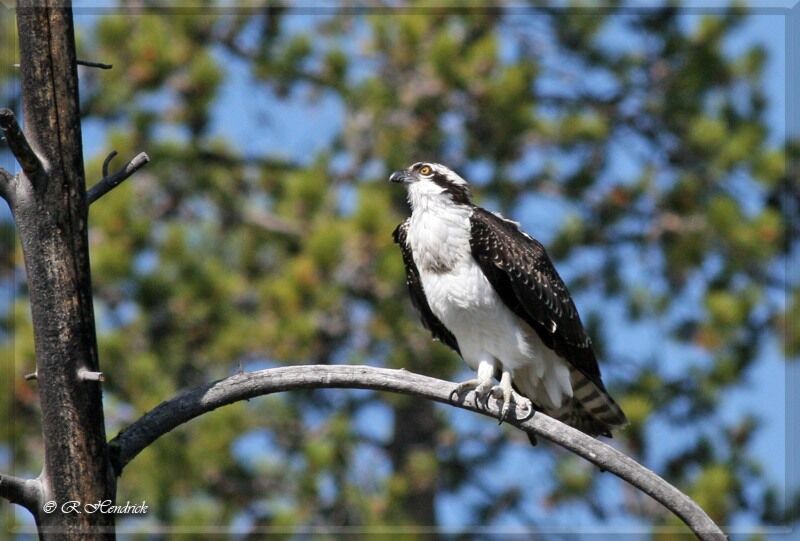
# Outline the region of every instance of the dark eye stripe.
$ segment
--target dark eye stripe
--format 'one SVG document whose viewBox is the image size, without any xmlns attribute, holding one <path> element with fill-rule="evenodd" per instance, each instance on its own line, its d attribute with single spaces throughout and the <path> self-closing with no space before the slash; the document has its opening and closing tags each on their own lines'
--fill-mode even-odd
<svg viewBox="0 0 800 541">
<path fill-rule="evenodd" d="M 452 200 L 456 203 L 460 204 L 471 205 L 471 195 L 469 187 L 470 186 L 452 183 L 444 174 L 436 173 L 432 176 L 431 180 L 438 185 L 443 188 L 445 192 L 449 194 Z"/>
</svg>

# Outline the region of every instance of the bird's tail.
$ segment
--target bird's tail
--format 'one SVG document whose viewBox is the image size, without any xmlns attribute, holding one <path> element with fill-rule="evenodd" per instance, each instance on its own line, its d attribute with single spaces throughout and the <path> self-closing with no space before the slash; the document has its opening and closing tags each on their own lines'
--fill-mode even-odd
<svg viewBox="0 0 800 541">
<path fill-rule="evenodd" d="M 573 397 L 571 403 L 559 409 L 555 416 L 560 420 L 591 435 L 600 435 L 611 436 L 611 430 L 625 426 L 628 422 L 624 412 L 603 387 L 594 383 L 578 370 L 571 368 L 570 375 L 573 391 Z"/>
<path fill-rule="evenodd" d="M 516 369 L 513 376 L 515 390 L 532 400 L 538 410 L 592 436 L 601 435 L 611 437 L 611 430 L 625 426 L 628 422 L 622 410 L 609 395 L 602 384 L 595 384 L 578 370 L 572 367 L 564 367 L 564 377 L 557 387 L 571 386 L 572 396 L 559 405 L 553 401 L 556 395 L 546 390 L 550 387 L 554 389 L 559 379 L 555 374 L 546 373 L 544 378 L 537 377 L 532 366 Z"/>
</svg>

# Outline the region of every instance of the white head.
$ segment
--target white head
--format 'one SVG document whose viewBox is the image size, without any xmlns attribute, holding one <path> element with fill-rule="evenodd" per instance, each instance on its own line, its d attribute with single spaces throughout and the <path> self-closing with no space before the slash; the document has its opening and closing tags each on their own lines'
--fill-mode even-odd
<svg viewBox="0 0 800 541">
<path fill-rule="evenodd" d="M 423 162 L 418 162 L 403 170 L 396 171 L 388 178 L 392 182 L 404 184 L 407 188 L 409 201 L 413 210 L 421 206 L 427 206 L 431 204 L 441 204 L 472 206 L 470 185 L 456 173 L 445 166 L 437 163 Z"/>
</svg>

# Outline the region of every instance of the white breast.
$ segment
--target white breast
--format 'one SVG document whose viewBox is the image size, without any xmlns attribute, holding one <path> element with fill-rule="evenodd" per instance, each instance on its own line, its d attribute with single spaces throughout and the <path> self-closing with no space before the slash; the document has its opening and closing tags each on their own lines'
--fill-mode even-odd
<svg viewBox="0 0 800 541">
<path fill-rule="evenodd" d="M 469 257 L 471 260 L 470 237 L 470 218 L 473 208 L 452 204 L 446 197 L 423 197 L 414 202 L 408 233 L 408 239 L 416 265 L 421 272 L 426 271 L 441 273 L 449 271 Z"/>
<path fill-rule="evenodd" d="M 530 362 L 531 351 L 527 342 L 528 332 L 527 326 L 522 322 L 507 308 L 470 255 L 448 273 L 420 272 L 423 288 L 432 311 L 455 336 L 465 361 L 474 368 L 482 361 L 499 360 L 510 369 Z"/>
<path fill-rule="evenodd" d="M 532 396 L 539 404 L 557 407 L 571 392 L 568 370 L 564 362 L 545 346 L 533 330 L 506 307 L 473 258 L 470 245 L 470 224 L 471 208 L 452 204 L 437 204 L 435 200 L 416 205 L 409 224 L 408 239 L 428 303 L 433 313 L 455 336 L 463 358 L 471 368 L 476 369 L 481 361 L 491 362 L 496 359 L 508 370 L 524 369 L 543 396 Z M 548 379 L 554 383 L 547 385 Z"/>
<path fill-rule="evenodd" d="M 450 204 L 435 205 L 435 200 L 426 206 L 414 208 L 409 227 L 408 238 L 429 306 L 433 312 L 456 337 L 463 357 L 472 366 L 491 356 L 513 365 L 520 361 L 519 356 L 528 353 L 524 336 L 526 328 L 521 328 L 518 318 L 507 309 L 473 258 L 469 241 L 471 208 Z"/>
</svg>

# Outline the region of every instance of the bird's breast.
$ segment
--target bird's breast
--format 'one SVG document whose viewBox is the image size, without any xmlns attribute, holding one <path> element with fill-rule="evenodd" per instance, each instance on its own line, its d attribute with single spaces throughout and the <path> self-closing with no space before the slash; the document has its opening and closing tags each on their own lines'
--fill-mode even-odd
<svg viewBox="0 0 800 541">
<path fill-rule="evenodd" d="M 531 352 L 528 342 L 529 329 L 506 307 L 471 255 L 447 273 L 420 272 L 420 276 L 427 300 L 432 312 L 457 339 L 463 359 L 475 369 L 480 360 L 490 357 L 498 359 L 507 367 L 514 368 L 526 362 Z"/>
<path fill-rule="evenodd" d="M 470 254 L 447 272 L 442 273 L 421 271 L 421 281 L 432 310 L 443 322 L 458 326 L 459 321 L 469 318 L 478 317 L 484 318 L 498 306 L 499 298 Z"/>
<path fill-rule="evenodd" d="M 471 259 L 470 234 L 470 221 L 471 209 L 464 207 L 443 205 L 439 207 L 430 207 L 423 210 L 416 210 L 412 213 L 408 233 L 408 241 L 412 251 L 414 261 L 421 273 L 446 274 L 453 271 L 459 265 L 465 263 L 467 258 Z"/>
</svg>

